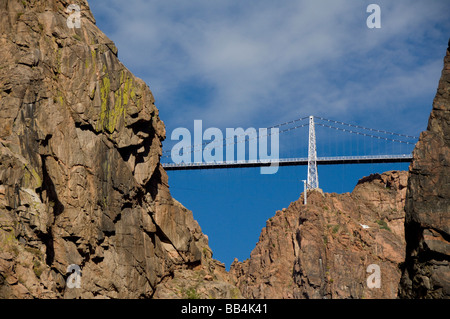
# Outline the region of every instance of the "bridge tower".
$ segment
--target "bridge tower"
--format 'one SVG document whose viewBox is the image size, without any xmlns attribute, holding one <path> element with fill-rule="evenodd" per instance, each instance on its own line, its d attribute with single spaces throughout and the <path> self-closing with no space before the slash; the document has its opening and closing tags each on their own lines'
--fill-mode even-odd
<svg viewBox="0 0 450 319">
<path fill-rule="evenodd" d="M 309 139 L 308 160 L 308 164 L 307 185 L 307 189 L 315 189 L 319 187 L 317 164 L 316 140 L 315 132 L 314 117 L 310 115 L 309 120 Z"/>
</svg>

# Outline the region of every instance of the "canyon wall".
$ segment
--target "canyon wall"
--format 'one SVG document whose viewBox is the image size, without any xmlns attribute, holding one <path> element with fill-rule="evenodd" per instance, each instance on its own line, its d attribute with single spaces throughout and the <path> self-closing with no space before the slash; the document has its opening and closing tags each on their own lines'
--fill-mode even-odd
<svg viewBox="0 0 450 319">
<path fill-rule="evenodd" d="M 303 204 L 303 196 L 268 220 L 256 246 L 248 259 L 242 262 L 235 261 L 231 266 L 230 272 L 235 278 L 244 297 L 251 298 L 325 299 L 356 298 L 396 298 L 401 273 L 399 266 L 404 259 L 405 251 L 404 228 L 404 209 L 407 181 L 407 171 L 392 171 L 381 174 L 374 174 L 360 180 L 352 193 L 338 194 L 334 193 L 330 194 L 316 190 L 308 192 L 307 205 Z M 372 286 L 373 267 L 379 266 L 380 286 Z"/>
<path fill-rule="evenodd" d="M 0 2 L 0 158 L 0 298 L 155 298 L 160 297 L 183 298 L 194 291 L 200 297 L 239 297 L 239 292 L 227 282 L 223 264 L 213 260 L 208 241 L 190 212 L 171 197 L 167 182 L 168 178 L 159 161 L 165 129 L 154 103 L 152 92 L 142 80 L 134 76 L 118 59 L 118 50 L 112 41 L 98 29 L 86 1 L 78 1 L 81 17 L 79 26 L 66 22 L 75 11 L 66 11 L 71 3 L 63 0 L 31 1 L 9 0 Z M 77 281 L 66 282 L 75 277 L 81 279 L 80 288 L 71 288 Z M 81 278 L 74 273 L 74 267 L 81 271 Z"/>
<path fill-rule="evenodd" d="M 450 298 L 450 39 L 444 60 L 444 65 L 426 131 L 422 132 L 413 153 L 413 161 L 410 167 L 406 207 L 405 233 L 407 242 L 406 260 L 403 266 L 403 274 L 400 289 L 400 297 L 405 298 Z"/>
</svg>

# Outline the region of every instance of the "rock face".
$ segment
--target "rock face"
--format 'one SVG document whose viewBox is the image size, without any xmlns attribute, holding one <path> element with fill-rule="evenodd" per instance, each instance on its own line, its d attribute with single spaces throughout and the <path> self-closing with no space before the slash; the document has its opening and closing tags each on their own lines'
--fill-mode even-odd
<svg viewBox="0 0 450 319">
<path fill-rule="evenodd" d="M 413 153 L 413 161 L 411 165 L 406 204 L 406 213 L 405 232 L 407 243 L 407 250 L 400 290 L 400 296 L 404 298 L 450 298 L 450 40 L 444 61 L 444 66 L 428 124 L 427 130 L 422 133 Z"/>
<path fill-rule="evenodd" d="M 396 298 L 401 274 L 399 264 L 404 261 L 405 248 L 404 231 L 404 208 L 408 172 L 391 171 L 383 174 L 374 174 L 360 180 L 352 193 L 340 194 L 324 194 L 319 190 L 308 192 L 308 204 L 303 206 L 303 196 L 287 208 L 277 212 L 275 216 L 267 221 L 266 226 L 262 231 L 258 242 L 249 259 L 243 262 L 234 261 L 229 272 L 235 277 L 243 296 L 249 298 Z M 379 288 L 371 286 L 375 275 L 370 267 L 379 267 L 381 283 Z"/>
<path fill-rule="evenodd" d="M 62 0 L 34 1 L 6 0 L 0 2 L 0 31 L 1 35 L 0 72 L 0 298 L 114 298 L 189 297 L 188 292 L 196 297 L 240 297 L 238 292 L 227 280 L 223 265 L 214 261 L 205 236 L 189 211 L 171 197 L 167 183 L 167 175 L 160 165 L 161 143 L 165 136 L 165 128 L 158 115 L 150 89 L 118 60 L 116 47 L 97 27 L 86 1 L 77 1 L 81 10 L 80 27 L 66 23 L 76 11 L 66 11 L 71 2 Z M 77 275 L 70 266 L 81 269 L 81 288 L 73 288 Z M 186 279 L 196 277 L 195 283 Z"/>
</svg>

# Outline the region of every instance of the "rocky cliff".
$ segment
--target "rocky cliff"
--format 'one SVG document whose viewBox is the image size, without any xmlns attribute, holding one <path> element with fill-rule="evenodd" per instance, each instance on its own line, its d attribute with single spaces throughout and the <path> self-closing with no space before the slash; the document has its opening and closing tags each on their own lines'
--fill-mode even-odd
<svg viewBox="0 0 450 319">
<path fill-rule="evenodd" d="M 118 59 L 116 46 L 97 27 L 86 1 L 78 1 L 81 16 L 79 26 L 72 16 L 77 10 L 67 10 L 71 2 L 60 0 L 33 1 L 5 0 L 0 2 L 0 185 L 0 298 L 81 298 L 220 297 L 238 297 L 239 293 L 227 280 L 223 265 L 211 259 L 212 254 L 205 236 L 189 211 L 171 197 L 167 183 L 167 175 L 160 165 L 161 143 L 165 136 L 165 128 L 159 117 L 151 91 L 143 81 L 135 77 Z M 80 277 L 79 288 L 72 288 Z"/>
<path fill-rule="evenodd" d="M 407 250 L 400 290 L 400 296 L 404 298 L 450 298 L 450 40 L 444 61 L 444 66 L 426 131 L 422 133 L 413 153 L 413 160 L 410 170 L 406 204 L 406 213 L 405 232 L 407 243 Z"/>
<path fill-rule="evenodd" d="M 374 174 L 360 180 L 352 193 L 338 194 L 325 194 L 318 190 L 308 192 L 307 205 L 303 205 L 303 196 L 288 207 L 278 212 L 266 222 L 266 226 L 262 231 L 258 242 L 249 259 L 243 262 L 235 261 L 231 266 L 230 272 L 235 278 L 244 297 L 251 298 L 396 298 L 401 273 L 399 266 L 404 259 L 405 250 L 404 229 L 404 209 L 408 172 L 391 171 L 383 174 Z M 372 286 L 373 271 L 370 267 L 379 267 L 381 287 Z"/>
</svg>

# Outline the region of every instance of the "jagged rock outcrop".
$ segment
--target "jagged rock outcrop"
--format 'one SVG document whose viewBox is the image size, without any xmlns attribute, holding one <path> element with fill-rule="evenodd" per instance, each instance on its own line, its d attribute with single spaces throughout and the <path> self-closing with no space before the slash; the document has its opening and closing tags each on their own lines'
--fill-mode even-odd
<svg viewBox="0 0 450 319">
<path fill-rule="evenodd" d="M 187 297 L 182 293 L 200 287 L 197 297 L 240 297 L 232 285 L 227 282 L 223 265 L 214 261 L 205 236 L 189 211 L 171 197 L 167 183 L 167 175 L 160 165 L 161 143 L 165 136 L 164 124 L 159 117 L 151 91 L 143 81 L 135 77 L 118 59 L 116 46 L 97 27 L 86 0 L 77 1 L 81 10 L 81 26 L 70 28 L 67 22 L 70 12 L 65 11 L 72 2 L 61 0 L 33 1 L 5 0 L 0 2 L 0 191 L 0 298 L 116 298 Z M 70 288 L 66 283 L 71 274 L 67 267 L 73 264 L 81 267 L 81 288 Z M 197 276 L 194 288 L 184 278 Z"/>
<path fill-rule="evenodd" d="M 410 167 L 410 173 L 406 203 L 406 211 L 405 232 L 407 244 L 406 260 L 403 269 L 402 279 L 399 291 L 402 298 L 450 298 L 450 40 L 444 60 L 444 66 L 426 131 L 422 132 L 419 140 L 413 152 L 413 161 Z"/>
<path fill-rule="evenodd" d="M 249 259 L 243 262 L 234 261 L 229 271 L 236 279 L 243 296 L 247 298 L 396 298 L 401 272 L 398 265 L 404 261 L 405 248 L 404 231 L 404 206 L 407 182 L 407 172 L 392 171 L 381 174 L 374 174 L 360 180 L 352 193 L 338 194 L 325 194 L 318 190 L 308 192 L 308 205 L 303 205 L 303 195 L 287 208 L 277 212 L 275 216 L 269 219 L 262 231 L 258 242 Z M 381 284 L 380 288 L 370 288 L 367 284 L 367 280 L 372 274 L 367 272 L 367 267 L 372 264 L 380 266 Z"/>
</svg>

